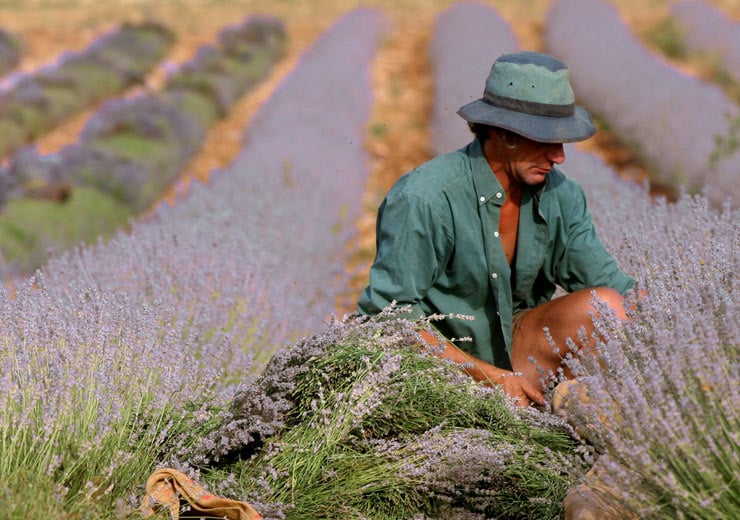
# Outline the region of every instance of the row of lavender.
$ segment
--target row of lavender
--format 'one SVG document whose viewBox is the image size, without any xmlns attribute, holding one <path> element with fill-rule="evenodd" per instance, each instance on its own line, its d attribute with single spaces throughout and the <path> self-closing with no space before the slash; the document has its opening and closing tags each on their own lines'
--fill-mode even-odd
<svg viewBox="0 0 740 520">
<path fill-rule="evenodd" d="M 719 10 L 703 1 L 695 0 L 684 0 L 670 5 L 670 11 L 673 18 L 679 22 L 680 28 L 685 45 L 692 51 L 700 52 L 706 57 L 717 60 L 733 77 L 736 81 L 740 81 L 740 24 L 731 20 Z"/>
<path fill-rule="evenodd" d="M 163 59 L 175 36 L 164 26 L 154 23 L 125 25 L 99 38 L 84 51 L 62 55 L 56 63 L 31 74 L 19 74 L 0 95 L 0 157 L 27 142 L 36 138 L 67 117 L 128 87 L 141 82 L 152 68 Z"/>
<path fill-rule="evenodd" d="M 14 35 L 6 30 L 0 29 L 0 77 L 9 72 L 20 63 L 22 50 L 20 40 Z"/>
<path fill-rule="evenodd" d="M 495 57 L 501 54 L 518 50 L 519 45 L 510 26 L 494 9 L 476 2 L 459 2 L 440 15 L 435 25 L 429 51 L 430 58 L 433 64 L 433 82 L 435 86 L 435 101 L 433 108 L 431 131 L 431 148 L 439 153 L 459 148 L 470 141 L 471 133 L 456 112 L 463 105 L 481 97 L 486 75 Z M 456 51 L 451 53 L 448 48 Z"/>
<path fill-rule="evenodd" d="M 727 147 L 724 153 L 717 155 L 718 143 L 735 140 L 740 110 L 720 88 L 680 72 L 652 53 L 634 36 L 613 7 L 599 0 L 556 0 L 548 12 L 545 38 L 548 49 L 571 65 L 571 78 L 578 96 L 596 115 L 604 118 L 615 133 L 627 142 L 654 171 L 658 181 L 670 186 L 680 185 L 694 193 L 704 189 L 711 202 L 721 205 L 727 197 L 736 205 L 740 200 L 740 188 L 737 182 L 738 147 Z"/>
<path fill-rule="evenodd" d="M 242 23 L 227 27 L 218 35 L 218 44 L 200 47 L 194 58 L 170 74 L 160 91 L 143 93 L 105 103 L 88 121 L 78 141 L 56 153 L 43 156 L 26 147 L 10 157 L 8 168 L 0 168 L 0 198 L 8 202 L 0 219 L 0 247 L 6 263 L 0 271 L 4 278 L 32 272 L 44 262 L 49 250 L 60 252 L 82 242 L 95 242 L 100 234 L 106 236 L 127 224 L 130 215 L 149 208 L 180 175 L 187 164 L 197 152 L 209 127 L 227 112 L 240 95 L 266 75 L 274 61 L 281 56 L 284 42 L 284 28 L 278 20 L 266 17 L 247 17 Z M 51 200 L 34 200 L 42 187 L 45 194 L 65 193 L 65 205 Z M 96 219 L 107 221 L 107 226 L 83 226 L 73 229 L 64 223 Z M 111 207 L 124 210 L 115 212 L 120 218 L 106 216 Z M 79 200 L 84 197 L 101 202 L 83 205 Z M 54 221 L 67 230 L 63 233 Z M 12 225 L 13 233 L 6 232 Z"/>
<path fill-rule="evenodd" d="M 94 481 L 104 490 L 111 481 L 122 500 L 147 475 L 123 473 L 123 466 L 136 463 L 149 472 L 156 461 L 124 453 L 132 438 L 150 435 L 153 443 L 168 439 L 169 422 L 140 425 L 141 418 L 160 416 L 193 402 L 209 407 L 230 402 L 233 390 L 245 382 L 278 347 L 319 326 L 333 310 L 334 295 L 343 288 L 344 249 L 361 199 L 368 168 L 362 139 L 371 104 L 369 65 L 385 21 L 376 11 L 358 9 L 335 24 L 307 52 L 254 119 L 242 153 L 225 171 L 214 172 L 208 185 L 196 185 L 175 207 L 163 203 L 152 218 L 136 223 L 129 234 L 121 234 L 103 246 L 81 248 L 53 260 L 11 299 L 3 293 L 0 305 L 0 438 L 15 451 L 4 450 L 0 460 L 5 477 L 0 494 L 21 493 L 33 471 L 63 479 L 60 485 L 48 487 L 48 501 L 70 502 L 71 495 L 87 493 L 65 480 L 71 466 L 100 474 Z M 126 430 L 122 452 L 109 459 L 100 459 L 106 438 Z M 113 500 L 102 490 L 98 500 Z M 154 451 L 148 457 L 172 456 Z"/>
<path fill-rule="evenodd" d="M 590 389 L 603 400 L 600 412 L 614 428 L 602 434 L 608 455 L 602 463 L 611 483 L 622 498 L 645 517 L 686 518 L 729 518 L 737 504 L 737 433 L 740 429 L 740 392 L 736 383 L 740 375 L 736 357 L 739 340 L 737 275 L 740 268 L 740 217 L 736 208 L 713 209 L 706 198 L 683 196 L 674 204 L 651 200 L 645 189 L 625 182 L 601 161 L 569 145 L 564 171 L 580 181 L 588 195 L 593 218 L 603 240 L 625 270 L 636 277 L 638 289 L 646 294 L 636 305 L 624 329 L 605 321 L 600 327 L 610 339 L 603 344 L 605 365 L 582 368 L 593 376 Z M 656 97 L 662 84 L 634 85 L 639 92 L 630 95 L 630 62 L 646 55 L 630 43 L 621 24 L 602 24 L 600 17 L 612 12 L 590 1 L 567 0 L 554 7 L 549 40 L 573 41 L 564 58 L 571 58 L 575 77 L 582 78 L 577 69 L 592 70 L 598 60 L 607 62 L 604 82 L 613 82 L 621 91 L 610 96 L 635 102 L 640 95 Z M 502 29 L 498 14 L 475 5 L 457 5 L 445 14 L 431 48 L 436 78 L 477 77 L 480 84 L 489 65 L 484 58 L 469 61 L 456 59 L 468 48 L 487 48 L 494 56 L 516 47 L 511 33 Z M 453 89 L 446 88 L 436 91 L 434 129 L 437 153 L 457 148 L 460 137 L 437 127 L 452 124 L 467 131 L 463 120 L 450 122 L 446 116 L 448 110 L 469 100 Z M 480 24 L 485 19 L 491 30 L 481 30 L 475 42 L 456 38 L 454 27 Z M 615 46 L 611 51 L 597 52 L 596 39 Z M 595 31 L 586 44 L 581 37 L 583 26 Z M 666 139 L 684 131 L 684 127 L 673 127 Z M 703 87 L 691 81 L 695 95 L 704 92 Z M 626 61 L 617 68 L 611 61 L 621 56 Z M 676 74 L 663 67 L 664 78 Z M 575 91 L 586 88 L 582 79 Z M 578 13 L 567 9 L 582 8 Z"/>
<path fill-rule="evenodd" d="M 51 182 L 95 187 L 118 198 L 135 212 L 149 208 L 180 175 L 184 166 L 196 153 L 209 127 L 226 114 L 236 100 L 265 76 L 274 62 L 282 56 L 285 35 L 282 23 L 277 19 L 266 17 L 249 17 L 240 24 L 228 27 L 218 34 L 218 44 L 200 47 L 195 57 L 172 74 L 161 91 L 108 102 L 88 121 L 79 142 L 50 157 L 37 158 L 43 163 L 51 165 L 47 174 Z"/>
</svg>

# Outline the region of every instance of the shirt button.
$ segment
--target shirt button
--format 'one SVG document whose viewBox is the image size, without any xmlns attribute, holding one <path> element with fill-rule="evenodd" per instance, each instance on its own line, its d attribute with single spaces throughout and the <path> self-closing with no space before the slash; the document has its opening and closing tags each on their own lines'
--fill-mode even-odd
<svg viewBox="0 0 740 520">
<path fill-rule="evenodd" d="M 495 196 L 500 199 L 503 196 L 501 192 L 497 192 Z"/>
<path fill-rule="evenodd" d="M 483 196 L 481 196 L 479 200 L 481 201 L 479 202 L 485 202 L 486 198 Z"/>
<path fill-rule="evenodd" d="M 493 279 L 497 279 L 498 275 L 497 273 L 492 273 L 491 276 Z"/>
<path fill-rule="evenodd" d="M 499 237 L 499 232 L 497 231 L 495 231 L 494 234 L 495 237 Z"/>
</svg>

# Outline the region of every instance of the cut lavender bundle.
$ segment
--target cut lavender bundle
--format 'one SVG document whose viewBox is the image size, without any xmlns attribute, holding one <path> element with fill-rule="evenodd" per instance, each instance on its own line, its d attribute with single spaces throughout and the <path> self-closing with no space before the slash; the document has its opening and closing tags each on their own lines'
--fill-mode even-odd
<svg viewBox="0 0 740 520">
<path fill-rule="evenodd" d="M 247 497 L 268 518 L 366 518 L 370 519 L 450 518 L 450 508 L 461 514 L 500 518 L 555 518 L 560 514 L 563 495 L 587 466 L 562 419 L 530 409 L 518 408 L 499 390 L 474 383 L 461 369 L 423 350 L 417 324 L 402 320 L 371 319 L 350 316 L 332 323 L 326 330 L 282 352 L 262 375 L 273 395 L 290 405 L 282 410 L 283 424 L 253 458 L 208 472 L 215 487 L 228 481 L 230 493 Z M 247 416 L 260 407 L 249 399 L 238 401 Z"/>
</svg>

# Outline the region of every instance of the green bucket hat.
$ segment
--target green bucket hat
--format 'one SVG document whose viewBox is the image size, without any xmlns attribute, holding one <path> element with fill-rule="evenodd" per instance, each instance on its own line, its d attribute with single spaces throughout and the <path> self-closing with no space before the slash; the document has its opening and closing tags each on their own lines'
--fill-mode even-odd
<svg viewBox="0 0 740 520">
<path fill-rule="evenodd" d="M 457 113 L 469 123 L 477 123 L 506 129 L 538 142 L 551 143 L 560 143 L 582 141 L 592 136 L 596 131 L 588 111 L 581 106 L 575 105 L 575 98 L 569 80 L 569 69 L 564 63 L 550 55 L 534 52 L 525 51 L 501 55 L 494 63 L 486 81 L 483 97 L 460 108 Z"/>
</svg>

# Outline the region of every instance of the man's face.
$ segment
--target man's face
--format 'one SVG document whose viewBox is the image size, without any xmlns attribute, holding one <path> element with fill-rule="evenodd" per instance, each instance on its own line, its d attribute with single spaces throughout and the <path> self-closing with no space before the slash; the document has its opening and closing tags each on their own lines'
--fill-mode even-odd
<svg viewBox="0 0 740 520">
<path fill-rule="evenodd" d="M 562 143 L 542 143 L 530 140 L 520 136 L 514 149 L 504 147 L 508 160 L 504 161 L 504 167 L 512 179 L 524 185 L 536 186 L 545 181 L 546 176 L 554 165 L 563 163 L 565 159 L 564 149 Z"/>
</svg>

